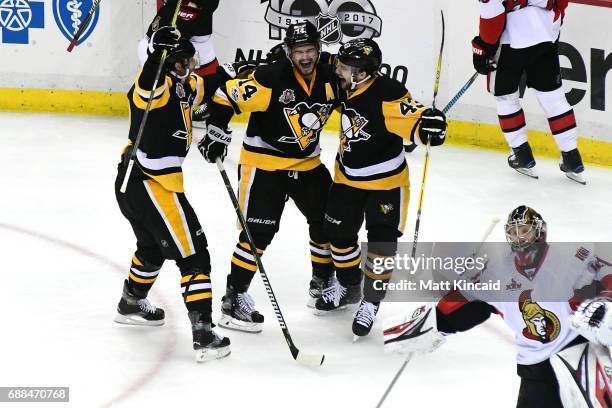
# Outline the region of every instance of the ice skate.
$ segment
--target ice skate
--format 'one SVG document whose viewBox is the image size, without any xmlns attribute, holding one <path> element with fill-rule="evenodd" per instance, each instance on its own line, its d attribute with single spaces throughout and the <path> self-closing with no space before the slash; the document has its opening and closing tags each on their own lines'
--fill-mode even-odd
<svg viewBox="0 0 612 408">
<path fill-rule="evenodd" d="M 113 321 L 122 324 L 145 326 L 159 326 L 164 324 L 164 320 L 165 314 L 163 309 L 154 306 L 145 298 L 138 298 L 130 291 L 127 280 L 124 280 L 123 293 L 120 301 L 117 307 L 117 315 Z"/>
<path fill-rule="evenodd" d="M 321 296 L 315 303 L 314 315 L 324 315 L 330 312 L 346 309 L 347 305 L 358 303 L 361 297 L 361 283 L 354 285 L 348 285 L 346 288 L 335 279 L 330 282 L 330 286 L 323 289 Z"/>
<path fill-rule="evenodd" d="M 222 316 L 217 325 L 221 327 L 248 332 L 261 332 L 263 327 L 264 317 L 255 308 L 255 303 L 251 296 L 245 291 L 239 292 L 230 285 L 222 299 Z"/>
<path fill-rule="evenodd" d="M 508 157 L 508 162 L 509 166 L 518 172 L 525 175 L 535 179 L 539 178 L 537 174 L 533 170 L 534 165 L 535 167 L 536 162 L 533 156 L 532 151 L 528 143 L 525 143 L 513 149 L 513 153 Z"/>
<path fill-rule="evenodd" d="M 316 303 L 317 299 L 321 298 L 322 293 L 325 288 L 331 285 L 331 282 L 336 279 L 333 275 L 326 279 L 317 276 L 313 276 L 310 282 L 309 291 L 309 299 L 307 303 L 307 307 L 314 308 Z"/>
<path fill-rule="evenodd" d="M 355 342 L 361 337 L 368 335 L 374 323 L 376 315 L 379 309 L 380 302 L 373 303 L 362 300 L 355 314 L 352 326 L 352 330 L 354 335 L 353 340 Z"/>
<path fill-rule="evenodd" d="M 196 362 L 201 363 L 225 357 L 230 354 L 230 339 L 219 335 L 213 330 L 214 324 L 207 322 L 201 320 L 202 314 L 197 311 L 191 311 L 187 314 L 192 324 L 193 346 L 195 353 Z"/>
<path fill-rule="evenodd" d="M 559 165 L 561 171 L 570 179 L 574 181 L 583 185 L 586 185 L 586 182 L 580 173 L 584 172 L 584 166 L 579 152 L 576 148 L 572 150 L 567 152 L 562 152 L 561 159 Z"/>
</svg>

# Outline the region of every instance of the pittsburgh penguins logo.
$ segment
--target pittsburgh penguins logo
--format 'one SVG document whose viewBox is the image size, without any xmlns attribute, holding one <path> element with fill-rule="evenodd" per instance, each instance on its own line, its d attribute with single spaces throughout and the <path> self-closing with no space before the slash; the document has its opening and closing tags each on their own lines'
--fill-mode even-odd
<svg viewBox="0 0 612 408">
<path fill-rule="evenodd" d="M 363 130 L 368 122 L 368 120 L 352 109 L 346 107 L 343 102 L 343 112 L 341 118 L 341 128 L 342 132 L 341 135 L 340 154 L 351 151 L 351 143 L 368 140 L 371 136 Z"/>
<path fill-rule="evenodd" d="M 306 102 L 301 102 L 292 108 L 283 108 L 285 117 L 291 128 L 293 136 L 284 136 L 278 141 L 288 143 L 294 143 L 298 144 L 302 151 L 306 149 L 312 143 L 317 141 L 320 133 L 329 116 L 330 105 L 319 104 L 317 103 L 310 106 Z"/>
</svg>

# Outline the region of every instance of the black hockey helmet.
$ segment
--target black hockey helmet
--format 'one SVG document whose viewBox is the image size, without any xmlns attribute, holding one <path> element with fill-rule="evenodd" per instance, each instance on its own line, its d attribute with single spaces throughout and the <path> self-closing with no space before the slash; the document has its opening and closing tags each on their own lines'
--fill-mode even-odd
<svg viewBox="0 0 612 408">
<path fill-rule="evenodd" d="M 378 45 L 374 40 L 367 38 L 357 38 L 344 43 L 340 48 L 337 54 L 338 60 L 344 64 L 366 72 L 367 74 L 372 75 L 378 71 L 382 62 L 382 53 Z"/>
<path fill-rule="evenodd" d="M 174 49 L 168 52 L 165 62 L 166 69 L 169 71 L 173 71 L 174 67 L 177 62 L 181 64 L 185 67 L 189 67 L 189 62 L 192 57 L 197 53 L 192 43 L 187 38 L 181 37 L 178 41 L 178 46 Z"/>
<path fill-rule="evenodd" d="M 320 40 L 320 34 L 312 23 L 307 21 L 289 25 L 285 33 L 284 43 L 287 54 L 291 48 L 302 45 L 311 44 L 315 46 L 319 51 L 321 47 Z"/>
<path fill-rule="evenodd" d="M 522 250 L 527 248 L 536 242 L 540 242 L 545 240 L 546 232 L 546 224 L 541 215 L 532 208 L 525 205 L 520 205 L 509 214 L 505 227 L 506 238 L 508 242 L 514 250 Z M 529 228 L 518 229 L 524 226 L 528 226 Z"/>
</svg>

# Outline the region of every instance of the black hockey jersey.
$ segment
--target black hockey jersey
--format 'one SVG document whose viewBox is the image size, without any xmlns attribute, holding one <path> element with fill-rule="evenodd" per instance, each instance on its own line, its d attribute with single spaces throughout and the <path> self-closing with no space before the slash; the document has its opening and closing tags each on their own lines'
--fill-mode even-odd
<svg viewBox="0 0 612 408">
<path fill-rule="evenodd" d="M 219 0 L 197 0 L 199 8 L 189 7 L 189 1 L 181 0 L 182 4 L 177 19 L 176 26 L 183 36 L 188 39 L 195 36 L 204 36 L 212 34 L 212 17 L 219 4 Z M 147 31 L 147 36 L 151 38 L 152 33 L 162 26 L 170 26 L 176 7 L 178 0 L 167 0 L 164 4 L 158 11 L 156 16 Z"/>
<path fill-rule="evenodd" d="M 211 123 L 215 123 L 215 111 L 231 109 L 232 113 L 251 112 L 239 162 L 266 170 L 293 170 L 304 171 L 312 169 L 320 165 L 320 151 L 319 140 L 320 134 L 333 109 L 337 106 L 339 93 L 338 80 L 331 65 L 319 63 L 310 82 L 307 84 L 297 69 L 293 68 L 289 60 L 284 59 L 270 65 L 258 67 L 247 79 L 237 79 L 228 81 L 214 94 L 211 118 Z"/>
<path fill-rule="evenodd" d="M 351 94 L 341 104 L 341 122 L 340 145 L 336 160 L 334 182 L 368 190 L 386 190 L 409 185 L 407 164 L 404 155 L 403 138 L 413 143 L 424 106 L 415 100 L 402 84 L 395 80 L 385 76 L 375 76 L 362 87 Z"/>
<path fill-rule="evenodd" d="M 191 111 L 192 107 L 200 104 L 212 94 L 222 79 L 216 74 L 203 78 L 193 73 L 184 83 L 168 73 L 160 79 L 155 90 L 152 103 L 143 134 L 136 152 L 136 165 L 132 173 L 133 177 L 153 178 L 169 191 L 183 192 L 183 179 L 181 165 L 190 147 L 192 136 Z M 158 63 L 149 58 L 143 67 L 128 94 L 130 113 L 129 148 L 135 141 L 151 92 Z"/>
</svg>

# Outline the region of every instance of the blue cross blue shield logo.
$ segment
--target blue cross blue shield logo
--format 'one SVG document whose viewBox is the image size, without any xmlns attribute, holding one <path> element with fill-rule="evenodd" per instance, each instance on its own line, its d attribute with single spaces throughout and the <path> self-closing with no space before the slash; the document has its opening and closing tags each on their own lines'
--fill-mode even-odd
<svg viewBox="0 0 612 408">
<path fill-rule="evenodd" d="M 2 34 L 2 43 L 9 44 L 29 44 L 29 29 L 40 29 L 44 28 L 44 1 L 10 0 L 0 0 L 0 30 Z"/>
<path fill-rule="evenodd" d="M 73 39 L 74 35 L 79 29 L 92 7 L 93 0 L 53 0 L 53 13 L 56 23 L 64 37 L 70 41 Z M 98 21 L 100 8 L 98 7 L 76 44 L 77 46 L 85 41 L 92 33 Z"/>
</svg>

